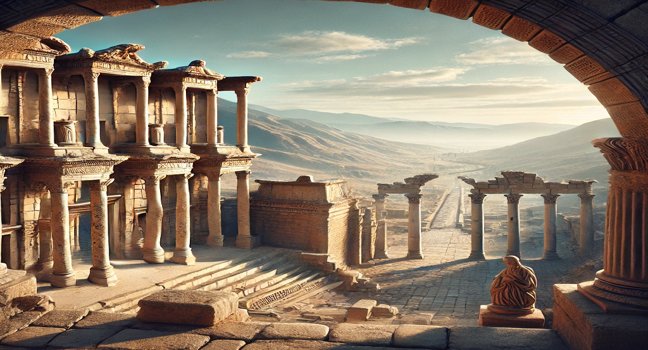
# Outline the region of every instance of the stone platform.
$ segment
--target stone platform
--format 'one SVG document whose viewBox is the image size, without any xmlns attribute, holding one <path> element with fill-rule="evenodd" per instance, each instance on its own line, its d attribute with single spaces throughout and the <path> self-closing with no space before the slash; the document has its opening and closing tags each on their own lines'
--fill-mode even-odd
<svg viewBox="0 0 648 350">
<path fill-rule="evenodd" d="M 481 305 L 479 316 L 479 323 L 481 326 L 492 327 L 506 327 L 529 328 L 544 328 L 545 318 L 540 310 L 536 309 L 531 314 L 525 315 L 509 315 L 496 313 L 488 309 L 488 305 Z"/>
</svg>

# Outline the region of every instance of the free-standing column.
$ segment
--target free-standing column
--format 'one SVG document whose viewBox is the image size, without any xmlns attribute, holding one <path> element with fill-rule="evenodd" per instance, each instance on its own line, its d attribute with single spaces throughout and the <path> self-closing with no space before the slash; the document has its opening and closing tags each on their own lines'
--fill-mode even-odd
<svg viewBox="0 0 648 350">
<path fill-rule="evenodd" d="M 581 200 L 580 207 L 580 219 L 579 242 L 579 253 L 582 255 L 588 255 L 592 253 L 594 241 L 593 216 L 593 199 L 594 195 L 589 193 L 578 194 Z"/>
<path fill-rule="evenodd" d="M 52 252 L 53 260 L 52 274 L 50 278 L 51 285 L 55 287 L 64 287 L 76 285 L 76 281 L 72 265 L 70 242 L 70 231 L 68 201 L 68 187 L 71 183 L 54 183 L 49 186 L 51 201 L 51 219 L 50 223 L 53 242 Z"/>
<path fill-rule="evenodd" d="M 54 113 L 52 105 L 53 94 L 52 93 L 52 78 L 53 68 L 42 69 L 39 75 L 39 140 L 41 145 L 53 147 L 56 146 L 54 139 L 54 130 L 53 117 Z"/>
<path fill-rule="evenodd" d="M 382 259 L 389 258 L 387 251 L 387 239 L 386 234 L 387 228 L 386 223 L 386 219 L 385 200 L 387 196 L 386 194 L 375 194 L 371 197 L 373 197 L 375 201 L 375 206 L 377 221 L 377 229 L 375 247 L 375 254 L 374 258 L 378 259 Z"/>
<path fill-rule="evenodd" d="M 51 205 L 50 194 L 48 193 L 46 197 L 41 197 L 40 208 L 40 216 L 38 222 L 39 256 L 37 264 L 37 271 L 36 276 L 39 281 L 50 281 L 53 263 L 52 257 L 53 251 L 53 244 L 51 230 Z M 44 187 L 36 189 L 36 187 L 41 187 L 37 185 L 32 190 L 35 192 L 41 192 Z"/>
<path fill-rule="evenodd" d="M 0 259 L 0 276 L 1 276 L 5 273 L 6 273 L 7 268 L 6 264 L 2 263 Z M 1 192 L 5 189 L 4 184 L 0 182 L 0 212 L 2 211 L 1 204 Z M 0 257 L 1 259 L 2 251 L 2 238 L 0 233 Z M 4 181 L 4 171 L 3 171 L 1 172 L 0 173 L 0 180 Z M 2 228 L 2 224 L 1 215 L 0 218 L 0 231 Z M 0 86 L 1 84 L 1 74 L 0 76 Z M 1 71 L 1 67 L 0 65 L 0 69 Z M 2 92 L 1 90 L 0 93 Z"/>
<path fill-rule="evenodd" d="M 206 92 L 207 98 L 207 144 L 211 146 L 218 144 L 218 123 L 217 100 L 217 90 L 209 90 Z"/>
<path fill-rule="evenodd" d="M 243 89 L 239 89 L 235 91 L 237 98 L 237 145 L 240 149 L 244 151 L 249 149 L 248 140 L 248 110 L 247 95 L 249 91 L 248 87 Z"/>
<path fill-rule="evenodd" d="M 544 251 L 543 258 L 546 260 L 551 260 L 559 258 L 557 251 L 556 219 L 557 215 L 557 205 L 556 207 L 557 198 L 561 195 L 550 193 L 540 195 L 544 198 Z"/>
<path fill-rule="evenodd" d="M 249 184 L 249 171 L 236 171 L 237 181 L 237 214 L 238 232 L 236 240 L 236 247 L 249 249 L 255 247 L 256 245 L 255 237 L 251 237 L 250 224 L 250 207 Z"/>
<path fill-rule="evenodd" d="M 184 151 L 188 151 L 187 140 L 187 130 L 188 126 L 187 115 L 187 89 L 184 84 L 180 84 L 174 88 L 175 94 L 175 138 L 176 146 L 179 150 Z"/>
<path fill-rule="evenodd" d="M 221 192 L 220 172 L 207 174 L 208 178 L 208 222 L 209 234 L 207 240 L 207 245 L 218 247 L 223 247 L 224 238 L 222 233 L 221 218 L 221 197 L 220 190 Z"/>
<path fill-rule="evenodd" d="M 469 259 L 478 259 L 482 260 L 485 259 L 484 252 L 484 225 L 483 202 L 486 195 L 480 192 L 468 194 L 471 199 L 471 251 Z"/>
<path fill-rule="evenodd" d="M 422 249 L 421 228 L 420 198 L 423 196 L 417 193 L 404 194 L 408 199 L 409 204 L 408 227 L 408 253 L 407 257 L 411 259 L 423 259 Z"/>
<path fill-rule="evenodd" d="M 195 264 L 196 259 L 191 250 L 190 245 L 190 197 L 188 179 L 194 174 L 178 175 L 176 185 L 176 245 L 173 256 L 171 259 L 172 262 L 180 264 L 191 265 Z"/>
<path fill-rule="evenodd" d="M 150 76 L 144 76 L 137 80 L 135 84 L 137 92 L 136 105 L 136 144 L 139 146 L 149 146 L 148 115 L 148 95 L 149 97 L 148 89 L 150 82 Z"/>
<path fill-rule="evenodd" d="M 92 265 L 88 279 L 93 283 L 104 286 L 111 286 L 117 284 L 117 277 L 114 272 L 113 268 L 110 264 L 109 252 L 108 229 L 108 212 L 107 189 L 108 185 L 113 182 L 113 179 L 105 180 L 93 181 L 90 188 L 91 233 L 92 249 Z"/>
<path fill-rule="evenodd" d="M 505 196 L 508 202 L 508 244 L 507 255 L 514 255 L 520 258 L 520 234 L 519 211 L 519 200 L 524 195 L 515 193 L 510 193 Z"/>
<path fill-rule="evenodd" d="M 163 263 L 165 258 L 163 250 L 160 243 L 162 229 L 163 209 L 161 201 L 160 186 L 160 181 L 164 176 L 150 176 L 145 178 L 145 188 L 147 200 L 146 228 L 142 250 L 144 260 L 149 263 Z"/>
<path fill-rule="evenodd" d="M 83 76 L 85 84 L 86 104 L 86 146 L 91 147 L 100 152 L 107 152 L 107 148 L 102 143 L 100 137 L 99 97 L 98 88 L 98 79 L 100 74 L 95 72 L 86 72 Z"/>
</svg>

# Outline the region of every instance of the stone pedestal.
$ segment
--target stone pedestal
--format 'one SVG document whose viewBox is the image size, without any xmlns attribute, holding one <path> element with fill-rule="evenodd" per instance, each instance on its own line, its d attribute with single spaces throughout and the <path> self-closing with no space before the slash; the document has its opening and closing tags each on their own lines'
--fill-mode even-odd
<svg viewBox="0 0 648 350">
<path fill-rule="evenodd" d="M 544 328 L 545 318 L 541 311 L 535 308 L 532 313 L 524 315 L 512 315 L 496 313 L 488 309 L 488 305 L 480 305 L 479 321 L 479 325 L 489 327 L 504 327 L 527 328 Z"/>
<path fill-rule="evenodd" d="M 480 260 L 485 260 L 484 251 L 484 225 L 483 202 L 486 196 L 485 194 L 479 192 L 477 193 L 473 193 L 468 196 L 471 198 L 471 251 L 469 259 Z"/>
<path fill-rule="evenodd" d="M 556 225 L 557 209 L 556 202 L 559 195 L 557 194 L 548 193 L 541 196 L 544 198 L 544 250 L 543 259 L 548 260 L 554 260 L 559 258 L 557 252 Z"/>
<path fill-rule="evenodd" d="M 70 120 L 62 120 L 54 122 L 55 138 L 55 142 L 60 146 L 72 146 L 77 145 L 76 132 L 76 121 Z"/>
<path fill-rule="evenodd" d="M 520 258 L 520 233 L 519 210 L 519 201 L 523 194 L 511 193 L 504 196 L 507 198 L 508 206 L 508 232 L 507 243 L 508 241 L 507 255 L 514 255 Z"/>
<path fill-rule="evenodd" d="M 408 227 L 408 253 L 407 258 L 412 259 L 423 259 L 422 248 L 421 225 L 420 199 L 423 195 L 419 194 L 406 194 L 409 204 Z"/>
</svg>

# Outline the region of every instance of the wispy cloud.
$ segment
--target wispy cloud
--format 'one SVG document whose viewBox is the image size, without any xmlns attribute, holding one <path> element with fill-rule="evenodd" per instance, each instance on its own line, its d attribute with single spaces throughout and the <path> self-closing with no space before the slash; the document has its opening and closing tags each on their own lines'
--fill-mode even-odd
<svg viewBox="0 0 648 350">
<path fill-rule="evenodd" d="M 242 52 L 237 52 L 231 53 L 226 56 L 228 58 L 248 59 L 257 58 L 264 58 L 268 57 L 272 55 L 270 52 L 264 51 L 240 51 Z"/>
<path fill-rule="evenodd" d="M 458 54 L 455 58 L 457 62 L 467 65 L 500 65 L 523 64 L 531 65 L 538 64 L 550 64 L 554 62 L 544 54 L 527 45 L 510 38 L 504 37 L 492 37 L 478 40 L 470 43 L 472 50 Z"/>
</svg>

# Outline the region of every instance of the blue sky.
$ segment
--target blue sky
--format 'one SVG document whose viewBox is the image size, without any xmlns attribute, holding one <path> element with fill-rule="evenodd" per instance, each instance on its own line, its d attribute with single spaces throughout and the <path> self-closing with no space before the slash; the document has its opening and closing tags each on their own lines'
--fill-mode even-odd
<svg viewBox="0 0 648 350">
<path fill-rule="evenodd" d="M 85 46 L 96 50 L 117 44 L 130 42 L 144 44 L 147 48 L 139 53 L 150 62 L 167 60 L 173 68 L 199 58 L 206 60 L 209 67 L 227 76 L 242 75 L 260 75 L 265 79 L 253 88 L 249 98 L 251 103 L 278 109 L 300 108 L 331 112 L 349 112 L 417 120 L 498 124 L 531 121 L 577 124 L 606 117 L 605 111 L 587 89 L 555 62 L 527 45 L 475 24 L 423 11 L 380 5 L 310 0 L 226 0 L 155 9 L 103 20 L 57 35 L 77 50 Z M 227 92 L 220 97 L 234 99 Z"/>
</svg>

